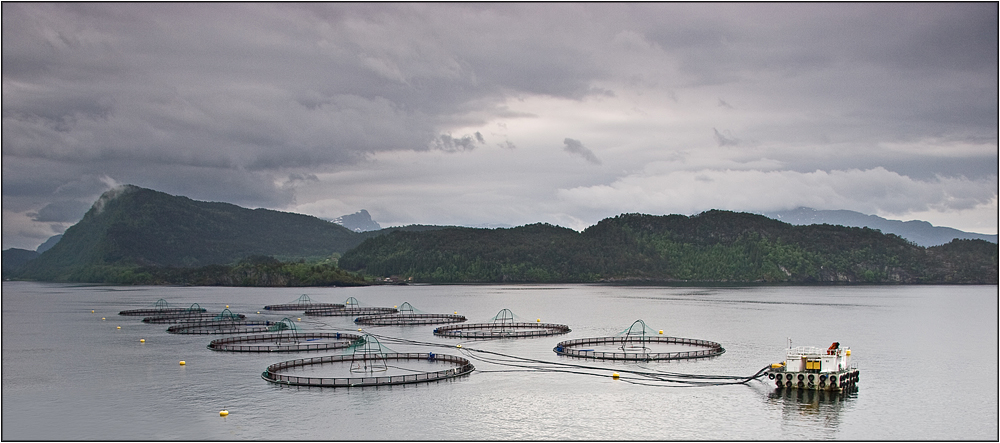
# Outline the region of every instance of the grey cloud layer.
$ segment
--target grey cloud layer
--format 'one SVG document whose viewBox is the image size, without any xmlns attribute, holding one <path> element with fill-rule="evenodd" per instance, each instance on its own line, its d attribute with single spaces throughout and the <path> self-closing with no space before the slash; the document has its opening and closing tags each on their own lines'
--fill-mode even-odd
<svg viewBox="0 0 1000 443">
<path fill-rule="evenodd" d="M 577 155 L 583 158 L 587 161 L 593 164 L 600 165 L 601 163 L 600 159 L 589 149 L 584 146 L 581 141 L 569 138 L 564 138 L 564 150 L 572 154 Z"/>
<path fill-rule="evenodd" d="M 997 145 L 997 7 L 996 3 L 924 4 L 605 4 L 151 3 L 5 3 L 3 9 L 3 208 L 40 222 L 67 220 L 98 193 L 105 177 L 202 199 L 222 200 L 250 206 L 285 207 L 296 202 L 296 189 L 310 183 L 309 174 L 346 170 L 384 152 L 452 152 L 458 155 L 500 147 L 519 152 L 535 143 L 550 146 L 559 139 L 538 142 L 475 129 L 505 121 L 528 121 L 548 117 L 516 108 L 517 102 L 539 96 L 580 102 L 665 93 L 670 109 L 699 116 L 688 123 L 707 143 L 669 133 L 641 136 L 627 130 L 605 137 L 624 144 L 635 138 L 687 150 L 706 146 L 733 150 L 729 155 L 747 162 L 774 160 L 795 171 L 883 167 L 919 179 L 957 176 L 996 181 L 996 150 L 947 155 L 885 150 L 881 144 L 932 139 L 945 146 L 967 142 Z M 565 138 L 563 149 L 597 166 L 603 162 L 577 139 Z M 591 146 L 605 147 L 596 137 L 580 135 Z M 818 153 L 817 146 L 827 146 L 838 154 Z M 703 101 L 706 111 L 692 111 Z"/>
</svg>

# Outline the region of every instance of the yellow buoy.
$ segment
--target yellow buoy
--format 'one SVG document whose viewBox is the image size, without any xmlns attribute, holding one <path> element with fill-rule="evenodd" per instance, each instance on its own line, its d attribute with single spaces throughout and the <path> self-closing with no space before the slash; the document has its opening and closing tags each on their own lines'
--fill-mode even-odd
<svg viewBox="0 0 1000 443">
<path fill-rule="evenodd" d="M 663 330 L 659 330 L 659 334 L 662 335 L 663 334 Z"/>
<path fill-rule="evenodd" d="M 362 328 L 359 328 L 358 331 L 361 332 L 362 332 Z"/>
<path fill-rule="evenodd" d="M 229 305 L 224 306 L 228 309 L 229 307 Z"/>
<path fill-rule="evenodd" d="M 260 314 L 260 311 L 257 311 L 257 314 Z"/>
<path fill-rule="evenodd" d="M 459 344 L 460 345 L 455 346 L 458 348 L 461 348 L 463 346 Z"/>
<path fill-rule="evenodd" d="M 103 317 L 102 316 L 102 321 L 105 321 L 107 319 Z"/>
<path fill-rule="evenodd" d="M 455 312 L 453 313 L 457 315 L 459 313 L 457 311 L 453 311 Z"/>
<path fill-rule="evenodd" d="M 119 326 L 117 326 L 117 329 L 121 329 L 121 327 Z"/>
<path fill-rule="evenodd" d="M 219 415 L 223 417 L 228 416 L 229 414 L 228 410 L 223 410 L 219 412 Z"/>
<path fill-rule="evenodd" d="M 95 311 L 93 310 L 90 312 L 95 313 Z"/>
<path fill-rule="evenodd" d="M 297 321 L 301 321 L 301 318 L 297 318 Z"/>
<path fill-rule="evenodd" d="M 540 322 L 540 318 L 535 320 L 537 321 L 535 322 Z"/>
<path fill-rule="evenodd" d="M 140 339 L 140 343 L 145 343 L 145 340 L 144 339 Z"/>
<path fill-rule="evenodd" d="M 398 308 L 398 306 L 396 305 L 394 305 L 393 308 Z"/>
<path fill-rule="evenodd" d="M 179 362 L 179 365 L 183 366 L 186 365 L 186 362 L 182 360 L 182 361 Z"/>
<path fill-rule="evenodd" d="M 612 378 L 615 380 L 618 380 L 620 376 L 619 373 L 615 372 L 612 374 Z"/>
</svg>

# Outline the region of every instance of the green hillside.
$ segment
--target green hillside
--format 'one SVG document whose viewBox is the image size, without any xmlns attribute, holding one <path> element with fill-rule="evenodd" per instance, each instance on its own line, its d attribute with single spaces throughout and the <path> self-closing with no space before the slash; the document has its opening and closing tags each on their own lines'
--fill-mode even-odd
<svg viewBox="0 0 1000 443">
<path fill-rule="evenodd" d="M 15 273 L 29 261 L 39 257 L 39 252 L 17 248 L 12 248 L 7 250 L 2 250 L 2 276 L 5 278 Z"/>
<path fill-rule="evenodd" d="M 5 276 L 30 280 L 133 284 L 166 284 L 268 286 L 347 285 L 366 284 L 362 275 L 445 283 L 501 282 L 556 282 L 821 283 L 998 283 L 997 245 L 981 240 L 960 240 L 927 249 L 897 236 L 870 229 L 825 225 L 795 226 L 758 215 L 712 210 L 695 216 L 626 214 L 604 220 L 582 232 L 543 223 L 505 229 L 482 229 L 417 225 L 358 233 L 316 217 L 263 209 L 248 209 L 225 203 L 203 202 L 127 185 L 102 195 L 80 222 L 68 229 L 57 244 L 34 258 L 17 255 L 20 251 L 5 251 Z"/>
<path fill-rule="evenodd" d="M 57 244 L 23 266 L 17 277 L 27 279 L 54 281 L 96 281 L 86 275 L 97 269 L 112 267 L 132 267 L 155 268 L 162 267 L 195 268 L 209 265 L 232 264 L 249 256 L 268 256 L 283 260 L 330 258 L 359 244 L 365 237 L 334 223 L 305 215 L 262 209 L 248 209 L 225 203 L 203 202 L 129 185 L 103 194 L 78 224 L 69 228 Z"/>
<path fill-rule="evenodd" d="M 958 240 L 939 247 L 923 248 L 894 235 L 870 229 L 825 225 L 795 226 L 754 214 L 710 211 L 695 216 L 626 214 L 604 220 L 581 233 L 548 225 L 532 225 L 509 229 L 479 229 L 457 228 L 423 232 L 396 232 L 367 240 L 341 257 L 340 267 L 377 276 L 395 276 L 428 282 L 656 282 L 807 283 L 830 282 L 855 283 L 997 283 L 997 246 L 981 240 Z"/>
</svg>

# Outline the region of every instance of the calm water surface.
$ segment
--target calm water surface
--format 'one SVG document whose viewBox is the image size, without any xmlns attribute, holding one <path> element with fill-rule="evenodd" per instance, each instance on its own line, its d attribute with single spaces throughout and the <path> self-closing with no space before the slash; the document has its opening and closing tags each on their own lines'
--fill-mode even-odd
<svg viewBox="0 0 1000 443">
<path fill-rule="evenodd" d="M 348 288 L 286 288 L 116 287 L 6 282 L 2 283 L 2 436 L 4 440 L 551 440 L 699 440 L 742 439 L 939 440 L 998 440 L 998 286 L 811 287 L 692 288 L 579 285 L 525 286 L 407 286 Z M 264 305 L 291 302 L 305 292 L 316 302 L 342 303 L 352 295 L 367 306 L 393 306 L 408 302 L 425 313 L 462 313 L 472 322 L 485 322 L 506 307 L 524 320 L 568 324 L 573 332 L 551 337 L 465 342 L 432 336 L 433 326 L 364 328 L 374 334 L 443 344 L 439 349 L 398 343 L 386 344 L 394 352 L 433 352 L 457 354 L 455 344 L 546 361 L 575 362 L 607 368 L 606 377 L 524 370 L 474 360 L 477 370 L 461 379 L 414 385 L 346 389 L 281 387 L 262 380 L 259 375 L 270 363 L 339 352 L 263 354 L 215 352 L 205 347 L 217 335 L 175 335 L 164 332 L 168 325 L 143 324 L 140 317 L 118 317 L 119 310 L 151 307 L 161 297 L 175 307 L 198 303 L 213 313 L 229 308 L 255 318 Z M 790 337 L 793 345 L 826 346 L 835 341 L 850 348 L 861 375 L 858 392 L 849 396 L 807 395 L 777 391 L 767 379 L 743 385 L 704 387 L 644 386 L 611 379 L 611 371 L 639 367 L 690 374 L 751 375 L 764 366 L 782 360 Z M 639 319 L 668 335 L 720 342 L 728 352 L 711 360 L 653 363 L 591 362 L 556 356 L 551 349 L 561 340 L 616 335 Z M 301 329 L 358 332 L 350 317 L 305 317 L 300 313 L 279 313 L 266 318 L 302 317 Z"/>
</svg>

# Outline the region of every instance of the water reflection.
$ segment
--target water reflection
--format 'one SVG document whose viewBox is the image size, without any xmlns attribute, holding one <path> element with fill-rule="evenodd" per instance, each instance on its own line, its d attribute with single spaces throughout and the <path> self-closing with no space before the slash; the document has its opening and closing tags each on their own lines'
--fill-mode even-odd
<svg viewBox="0 0 1000 443">
<path fill-rule="evenodd" d="M 768 395 L 769 402 L 779 407 L 782 412 L 782 422 L 787 425 L 801 425 L 804 421 L 816 425 L 813 430 L 818 430 L 826 435 L 809 437 L 810 439 L 823 438 L 834 438 L 840 424 L 840 414 L 848 410 L 859 393 L 857 388 L 845 392 L 781 388 L 777 388 Z"/>
</svg>

